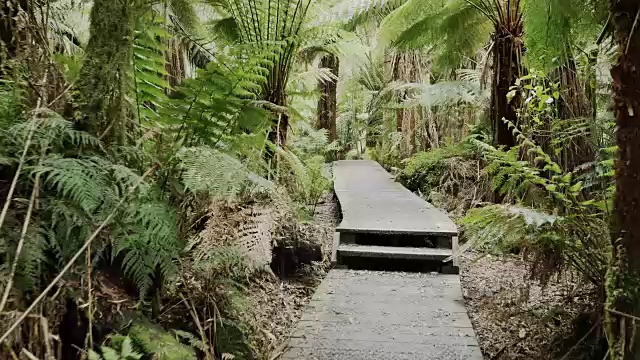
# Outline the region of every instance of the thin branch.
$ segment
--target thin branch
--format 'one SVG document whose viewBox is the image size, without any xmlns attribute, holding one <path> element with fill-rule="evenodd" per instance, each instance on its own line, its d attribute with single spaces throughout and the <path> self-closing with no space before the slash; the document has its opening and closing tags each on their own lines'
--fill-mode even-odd
<svg viewBox="0 0 640 360">
<path fill-rule="evenodd" d="M 6 340 L 11 334 L 34 309 L 55 286 L 70 269 L 81 255 L 85 252 L 92 242 L 113 218 L 119 209 L 125 202 L 130 194 L 131 194 L 143 183 L 144 179 L 154 172 L 159 166 L 159 164 L 155 164 L 145 172 L 135 185 L 131 187 L 127 193 L 122 198 L 107 217 L 89 237 L 84 244 L 69 261 L 60 272 L 42 292 L 22 314 L 8 329 L 0 338 L 0 343 Z"/>
<path fill-rule="evenodd" d="M 25 348 L 23 348 L 21 352 L 21 354 L 25 355 L 29 360 L 39 360 L 39 359 Z"/>
<path fill-rule="evenodd" d="M 581 337 L 576 344 L 573 345 L 569 350 L 560 360 L 564 360 L 568 359 L 568 357 L 581 343 L 585 341 L 588 336 L 600 325 L 601 319 L 600 317 L 595 323 L 590 330 Z"/>
<path fill-rule="evenodd" d="M 22 251 L 30 221 L 36 198 L 39 191 L 39 175 L 37 175 L 35 181 L 31 195 L 21 234 L 14 257 L 8 281 L 5 288 L 2 299 L 0 301 L 0 314 L 3 311 L 13 285 L 13 279 L 14 279 L 17 267 Z"/>
<path fill-rule="evenodd" d="M 605 311 L 621 316 L 625 317 L 638 321 L 640 321 L 640 317 L 639 317 L 625 313 L 613 309 L 607 308 L 605 308 Z"/>
<path fill-rule="evenodd" d="M 27 136 L 22 154 L 8 193 L 6 199 L 4 206 L 0 215 L 0 229 L 3 224 L 17 184 L 18 179 L 25 161 L 28 150 L 31 144 L 32 137 L 38 124 L 35 120 Z M 33 112 L 37 112 L 38 108 Z M 38 104 L 41 103 L 39 99 Z"/>
<path fill-rule="evenodd" d="M 627 43 L 625 50 L 625 54 L 627 54 L 629 50 L 630 45 L 635 31 L 637 27 L 639 19 L 640 19 L 640 8 L 639 8 L 636 14 L 633 25 L 628 38 Z"/>
<path fill-rule="evenodd" d="M 75 84 L 76 83 L 70 83 L 57 97 L 47 104 L 47 108 L 49 108 L 67 93 Z"/>
</svg>

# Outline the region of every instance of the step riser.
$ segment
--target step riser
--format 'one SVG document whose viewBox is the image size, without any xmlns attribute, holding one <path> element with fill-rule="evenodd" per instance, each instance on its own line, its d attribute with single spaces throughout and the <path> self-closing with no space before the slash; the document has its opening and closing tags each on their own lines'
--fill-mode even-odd
<svg viewBox="0 0 640 360">
<path fill-rule="evenodd" d="M 370 245 L 404 247 L 420 247 L 431 248 L 452 249 L 452 237 L 448 236 L 426 235 L 396 234 L 382 234 L 360 233 L 340 233 L 340 242 L 347 244 Z"/>
<path fill-rule="evenodd" d="M 429 261 L 442 262 L 451 256 L 433 255 L 411 254 L 407 253 L 403 254 L 383 254 L 372 252 L 360 252 L 356 253 L 347 251 L 341 251 L 339 249 L 337 254 L 339 259 L 342 258 L 352 257 L 355 258 L 373 258 L 384 259 L 407 260 L 414 260 Z"/>
<path fill-rule="evenodd" d="M 362 245 L 348 244 L 340 243 L 335 250 L 335 263 L 339 265 L 345 265 L 350 268 L 377 270 L 400 270 L 407 271 L 457 273 L 457 267 L 453 265 L 451 260 L 453 252 L 449 249 L 418 248 Z M 449 260 L 445 264 L 444 260 Z"/>
<path fill-rule="evenodd" d="M 419 260 L 411 259 L 389 258 L 360 257 L 348 256 L 342 256 L 338 255 L 335 268 L 344 269 L 384 271 L 420 272 L 425 273 L 436 272 L 444 274 L 459 274 L 459 268 L 450 263 L 445 263 L 435 260 Z"/>
</svg>

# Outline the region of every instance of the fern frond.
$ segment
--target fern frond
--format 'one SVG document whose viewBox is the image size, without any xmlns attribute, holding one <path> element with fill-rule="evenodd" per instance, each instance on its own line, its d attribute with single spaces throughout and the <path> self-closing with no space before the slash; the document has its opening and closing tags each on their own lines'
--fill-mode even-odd
<svg viewBox="0 0 640 360">
<path fill-rule="evenodd" d="M 248 170 L 242 162 L 232 156 L 210 148 L 202 147 L 195 148 L 184 148 L 176 155 L 180 161 L 180 166 L 183 171 L 182 178 L 186 190 L 195 193 L 204 193 L 213 198 L 227 198 L 234 197 L 251 184 L 265 189 L 269 189 L 273 188 L 273 184 L 269 181 Z"/>
<path fill-rule="evenodd" d="M 175 262 L 181 247 L 177 237 L 177 219 L 174 210 L 152 193 L 148 192 L 135 199 L 120 218 L 121 224 L 115 228 L 113 234 L 114 247 L 113 259 L 122 252 L 124 256 L 122 263 L 124 273 L 136 282 L 141 294 L 146 294 L 156 276 L 156 268 L 160 269 L 160 274 L 165 281 L 177 274 L 177 266 Z"/>
<path fill-rule="evenodd" d="M 165 54 L 167 50 L 167 42 L 170 36 L 166 29 L 165 21 L 156 10 L 152 10 L 136 20 L 135 36 L 133 50 L 134 77 L 136 97 L 135 101 L 140 120 L 145 123 L 158 120 L 158 112 L 164 107 L 167 100 L 166 91 L 172 90 L 165 78 L 169 75 L 165 68 L 166 63 Z M 183 3 L 183 1 L 175 0 L 171 2 Z"/>
<path fill-rule="evenodd" d="M 433 84 L 416 84 L 416 88 L 420 91 L 410 99 L 405 101 L 405 106 L 420 105 L 429 108 L 436 106 L 444 106 L 456 104 L 473 104 L 480 105 L 488 100 L 488 94 L 480 88 L 479 84 L 476 84 L 464 81 L 455 81 L 451 82 L 440 82 Z"/>
<path fill-rule="evenodd" d="M 319 16 L 319 23 L 336 22 L 344 23 L 348 29 L 353 29 L 373 20 L 381 20 L 392 11 L 396 9 L 403 4 L 407 0 L 346 0 L 335 5 Z"/>
<path fill-rule="evenodd" d="M 414 0 L 408 2 L 384 20 L 381 31 L 384 35 L 384 41 L 404 48 L 415 49 L 430 46 L 436 50 L 436 64 L 442 68 L 451 67 L 456 67 L 466 58 L 474 56 L 489 39 L 492 29 L 491 23 L 487 17 L 468 1 L 462 0 L 449 0 L 443 3 L 432 2 L 427 5 L 420 1 Z"/>
<path fill-rule="evenodd" d="M 104 189 L 110 188 L 103 173 L 105 162 L 102 158 L 95 157 L 81 158 L 64 158 L 58 155 L 50 155 L 32 169 L 32 175 L 38 175 L 43 179 L 43 184 L 49 187 L 57 193 L 61 198 L 65 198 L 74 202 L 87 213 L 94 213 L 105 201 L 104 194 Z"/>
</svg>

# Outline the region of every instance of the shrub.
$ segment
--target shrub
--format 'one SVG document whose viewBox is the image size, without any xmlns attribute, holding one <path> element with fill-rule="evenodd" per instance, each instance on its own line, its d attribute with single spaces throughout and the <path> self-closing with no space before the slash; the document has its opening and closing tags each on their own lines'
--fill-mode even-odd
<svg viewBox="0 0 640 360">
<path fill-rule="evenodd" d="M 451 164 L 446 161 L 449 159 L 460 158 L 460 160 L 470 159 L 475 155 L 472 148 L 464 143 L 451 145 L 441 148 L 434 149 L 426 152 L 420 152 L 410 158 L 403 161 L 404 165 L 404 169 L 399 173 L 399 180 L 409 189 L 413 191 L 419 191 L 424 194 L 428 195 L 442 184 L 443 180 L 447 173 L 452 170 L 452 164 L 455 168 L 455 163 Z"/>
</svg>

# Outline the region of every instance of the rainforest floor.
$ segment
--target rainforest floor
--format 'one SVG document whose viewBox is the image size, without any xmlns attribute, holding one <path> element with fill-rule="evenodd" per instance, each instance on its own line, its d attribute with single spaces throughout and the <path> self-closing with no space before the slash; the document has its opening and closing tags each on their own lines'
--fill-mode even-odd
<svg viewBox="0 0 640 360">
<path fill-rule="evenodd" d="M 588 285 L 580 280 L 577 276 L 567 275 L 549 281 L 545 284 L 540 284 L 530 278 L 529 264 L 519 255 L 505 255 L 497 256 L 468 252 L 463 257 L 461 268 L 461 280 L 466 306 L 485 358 L 506 360 L 535 359 L 539 360 L 554 359 L 591 359 L 602 352 L 601 325 L 600 318 L 593 316 L 595 300 L 590 298 Z M 596 358 L 601 359 L 604 353 Z"/>
</svg>

